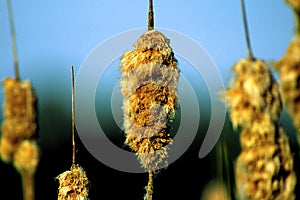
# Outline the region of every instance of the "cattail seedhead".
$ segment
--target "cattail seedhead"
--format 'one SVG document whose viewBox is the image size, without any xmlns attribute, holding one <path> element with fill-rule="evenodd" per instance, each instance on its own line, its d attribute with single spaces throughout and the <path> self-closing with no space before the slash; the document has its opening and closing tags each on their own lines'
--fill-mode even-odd
<svg viewBox="0 0 300 200">
<path fill-rule="evenodd" d="M 288 138 L 282 128 L 278 126 L 277 130 L 279 130 L 272 139 L 275 138 L 275 142 L 265 139 L 264 144 L 253 144 L 255 145 L 245 147 L 238 157 L 235 170 L 236 174 L 236 180 L 238 187 L 238 192 L 240 199 L 254 199 L 258 200 L 265 199 L 295 199 L 294 190 L 296 183 L 296 176 L 293 167 L 293 158 L 291 155 Z M 244 136 L 250 133 L 246 131 L 241 136 L 242 140 L 246 140 L 249 138 L 256 137 L 255 133 L 246 137 Z"/>
<path fill-rule="evenodd" d="M 23 140 L 18 146 L 14 155 L 14 165 L 18 171 L 25 171 L 31 175 L 34 175 L 39 161 L 39 150 L 38 145 L 37 145 L 35 140 Z"/>
<path fill-rule="evenodd" d="M 279 117 L 282 107 L 279 89 L 267 65 L 261 60 L 242 59 L 233 67 L 233 71 L 236 72 L 236 76 L 232 83 L 231 88 L 226 91 L 227 105 L 230 109 L 230 116 L 234 127 L 241 126 L 242 130 L 240 140 L 242 151 L 237 159 L 235 168 L 238 191 L 238 195 L 240 199 L 252 199 L 256 200 L 269 199 L 294 199 L 294 190 L 296 181 L 296 177 L 293 168 L 293 158 L 290 150 L 287 136 L 279 124 Z M 287 183 L 291 188 L 286 188 Z"/>
<path fill-rule="evenodd" d="M 226 98 L 227 106 L 231 109 L 230 116 L 234 127 L 240 125 L 244 127 L 252 126 L 253 122 L 257 121 L 261 121 L 263 119 L 274 121 L 278 120 L 278 117 L 281 110 L 281 102 L 279 93 L 273 77 L 270 72 L 267 65 L 261 60 L 256 60 L 242 59 L 234 65 L 233 70 L 236 74 L 234 81 L 232 79 L 231 88 L 226 90 Z M 263 116 L 265 112 L 269 116 Z M 269 117 L 271 119 L 265 119 Z M 265 127 L 268 129 L 269 127 Z"/>
<path fill-rule="evenodd" d="M 300 129 L 300 81 L 299 83 L 300 75 L 300 37 L 297 37 L 292 40 L 287 49 L 285 54 L 278 62 L 274 63 L 274 68 L 278 71 L 280 79 L 280 89 L 282 96 L 283 101 L 287 108 L 288 113 L 290 114 L 297 129 Z M 300 140 L 300 136 L 299 137 Z"/>
<path fill-rule="evenodd" d="M 287 3 L 294 9 L 299 12 L 300 12 L 300 1 L 298 0 L 286 0 L 286 4 Z"/>
<path fill-rule="evenodd" d="M 126 52 L 121 58 L 120 67 L 122 73 L 121 80 L 121 92 L 124 98 L 123 105 L 124 126 L 126 134 L 126 142 L 137 154 L 140 162 L 144 168 L 151 171 L 159 168 L 160 164 L 164 163 L 168 155 L 167 151 L 168 149 L 167 145 L 172 143 L 172 138 L 170 132 L 170 128 L 167 124 L 174 116 L 177 103 L 177 93 L 176 89 L 179 73 L 176 60 L 169 44 L 169 40 L 162 34 L 155 30 L 150 30 L 140 37 L 134 45 L 134 50 Z"/>
<path fill-rule="evenodd" d="M 22 81 L 16 80 L 12 78 L 7 78 L 3 81 L 5 98 L 4 105 L 4 120 L 1 127 L 2 129 L 2 135 L 0 145 L 1 145 L 0 150 L 1 156 L 3 160 L 9 161 L 12 159 L 13 153 L 17 150 L 19 143 L 23 140 L 27 139 L 31 139 L 35 137 L 37 127 L 36 120 L 36 100 L 35 95 L 32 89 L 30 81 Z"/>
<path fill-rule="evenodd" d="M 58 199 L 59 200 L 88 200 L 89 184 L 88 177 L 87 179 L 86 173 L 83 168 L 78 165 L 72 165 L 71 169 L 60 174 L 57 178 L 59 180 Z"/>
<path fill-rule="evenodd" d="M 18 81 L 14 79 L 10 78 L 6 78 L 3 83 L 4 87 L 5 102 L 4 103 L 4 121 L 2 127 L 3 136 L 9 138 L 14 141 L 20 140 L 24 138 L 31 138 L 35 134 L 37 126 L 36 123 L 36 114 L 35 105 L 36 99 L 34 94 L 32 90 L 31 83 L 28 81 Z"/>
<path fill-rule="evenodd" d="M 1 137 L 0 142 L 0 151 L 1 159 L 5 162 L 11 162 L 11 160 L 12 158 L 17 145 L 19 145 L 10 141 L 12 140 L 9 140 L 9 139 L 5 137 Z"/>
</svg>

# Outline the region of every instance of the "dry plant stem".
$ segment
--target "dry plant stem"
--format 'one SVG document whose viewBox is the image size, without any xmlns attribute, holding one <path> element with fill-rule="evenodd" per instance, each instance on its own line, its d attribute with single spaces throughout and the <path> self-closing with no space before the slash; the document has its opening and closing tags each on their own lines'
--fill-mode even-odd
<svg viewBox="0 0 300 200">
<path fill-rule="evenodd" d="M 34 180 L 34 175 L 30 173 L 25 170 L 21 170 L 20 172 L 22 180 L 23 190 L 23 200 L 34 200 L 35 198 L 35 194 L 34 196 L 35 191 Z"/>
<path fill-rule="evenodd" d="M 230 160 L 229 160 L 230 158 L 228 152 L 227 146 L 225 142 L 224 142 L 222 146 L 223 147 L 222 149 L 224 160 L 224 164 L 223 164 L 225 169 L 225 173 L 227 177 L 226 176 L 227 195 L 231 196 L 232 187 L 230 179 L 230 174 L 231 176 L 230 169 Z"/>
<path fill-rule="evenodd" d="M 75 83 L 74 78 L 74 69 L 72 65 L 71 69 L 72 77 L 72 163 L 74 166 L 75 162 L 76 147 L 75 144 L 75 100 L 74 96 L 75 98 L 74 81 Z"/>
<path fill-rule="evenodd" d="M 12 41 L 13 52 L 14 60 L 15 79 L 18 80 L 20 80 L 19 70 L 18 63 L 17 49 L 16 42 L 16 38 L 14 25 L 13 14 L 12 10 L 11 1 L 9 0 L 7 0 L 7 4 L 9 13 L 9 18 L 10 26 Z"/>
<path fill-rule="evenodd" d="M 251 61 L 252 60 L 254 59 L 251 46 L 249 32 L 247 20 L 246 13 L 245 4 L 244 0 L 241 0 L 241 5 L 243 20 L 244 27 L 245 33 L 246 42 L 247 46 L 247 51 L 248 57 Z"/>
<path fill-rule="evenodd" d="M 149 175 L 147 189 L 146 200 L 152 200 L 153 192 L 153 172 L 151 171 L 149 171 L 148 174 Z"/>
<path fill-rule="evenodd" d="M 148 19 L 148 30 L 150 30 L 154 29 L 154 17 L 153 4 L 153 0 L 149 0 L 149 4 Z"/>
<path fill-rule="evenodd" d="M 295 33 L 296 37 L 300 37 L 300 10 L 298 11 L 294 11 L 295 21 L 296 25 L 295 29 Z"/>
</svg>

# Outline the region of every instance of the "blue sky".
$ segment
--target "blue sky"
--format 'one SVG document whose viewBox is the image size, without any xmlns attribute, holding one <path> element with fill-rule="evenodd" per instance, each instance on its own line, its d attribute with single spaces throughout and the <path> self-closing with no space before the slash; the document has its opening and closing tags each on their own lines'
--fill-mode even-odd
<svg viewBox="0 0 300 200">
<path fill-rule="evenodd" d="M 144 0 L 134 0 L 122 1 L 112 0 L 108 1 L 94 0 L 81 1 L 77 0 L 60 0 L 42 1 L 32 0 L 20 1 L 12 0 L 20 65 L 21 77 L 26 78 L 43 79 L 48 82 L 51 75 L 60 78 L 69 74 L 69 68 L 72 63 L 77 71 L 88 53 L 100 43 L 112 36 L 121 32 L 133 29 L 146 27 L 148 2 Z M 205 48 L 217 65 L 226 81 L 230 67 L 237 60 L 246 55 L 245 44 L 240 7 L 240 1 L 193 0 L 183 1 L 174 0 L 170 1 L 154 1 L 155 19 L 155 26 L 178 31 L 192 38 Z M 278 59 L 283 53 L 293 34 L 293 18 L 291 9 L 282 1 L 263 0 L 265 1 L 246 1 L 247 10 L 252 44 L 256 57 L 261 57 L 265 59 Z M 0 1 L 0 25 L 1 29 L 0 36 L 0 79 L 12 75 L 12 53 L 6 1 Z"/>
</svg>

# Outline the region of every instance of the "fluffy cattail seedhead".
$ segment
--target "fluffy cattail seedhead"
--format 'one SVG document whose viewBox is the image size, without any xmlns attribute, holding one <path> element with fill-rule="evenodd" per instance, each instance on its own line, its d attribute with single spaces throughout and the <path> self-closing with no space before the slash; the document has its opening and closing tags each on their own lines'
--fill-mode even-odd
<svg viewBox="0 0 300 200">
<path fill-rule="evenodd" d="M 162 34 L 155 30 L 150 30 L 140 37 L 134 45 L 134 50 L 126 52 L 121 58 L 120 67 L 122 73 L 121 80 L 121 91 L 124 98 L 123 103 L 124 126 L 126 134 L 126 142 L 137 154 L 140 162 L 145 169 L 152 171 L 160 168 L 159 165 L 164 164 L 168 155 L 167 151 L 168 149 L 167 145 L 172 143 L 172 138 L 170 132 L 170 127 L 166 124 L 173 118 L 175 114 L 177 94 L 176 89 L 179 75 L 179 71 L 177 67 L 177 62 L 169 44 L 169 40 Z"/>
<path fill-rule="evenodd" d="M 299 12 L 300 12 L 300 1 L 298 0 L 286 0 L 286 4 L 287 3 L 295 10 Z"/>
<path fill-rule="evenodd" d="M 276 143 L 269 143 L 267 142 L 263 145 L 254 145 L 244 149 L 238 157 L 236 164 L 236 180 L 238 187 L 238 192 L 240 199 L 255 199 L 259 200 L 264 199 L 295 199 L 294 191 L 296 180 L 295 172 L 293 170 L 293 159 L 290 152 L 288 139 L 282 129 L 276 139 Z M 255 137 L 255 133 L 251 136 Z"/>
<path fill-rule="evenodd" d="M 88 177 L 87 179 L 86 173 L 83 168 L 82 168 L 78 165 L 73 165 L 70 170 L 66 171 L 58 176 L 57 179 L 59 180 L 58 199 L 59 200 L 88 200 L 89 184 Z"/>
<path fill-rule="evenodd" d="M 280 89 L 282 96 L 283 102 L 285 103 L 288 112 L 292 118 L 293 122 L 299 133 L 298 139 L 300 143 L 300 81 L 299 83 L 300 77 L 300 37 L 295 37 L 291 42 L 288 47 L 285 54 L 278 62 L 274 63 L 274 68 L 279 72 L 280 82 Z"/>
<path fill-rule="evenodd" d="M 4 103 L 4 120 L 2 124 L 2 134 L 0 152 L 3 159 L 8 161 L 11 160 L 13 152 L 16 151 L 19 142 L 25 139 L 29 139 L 34 137 L 37 128 L 36 119 L 36 108 L 35 110 L 36 99 L 31 87 L 31 83 L 28 81 L 21 81 L 10 78 L 6 78 L 3 83 L 4 87 L 5 102 Z"/>
<path fill-rule="evenodd" d="M 25 171 L 31 175 L 34 175 L 39 161 L 39 150 L 38 145 L 37 145 L 35 140 L 23 140 L 18 146 L 16 151 L 14 155 L 14 165 L 18 171 Z"/>
<path fill-rule="evenodd" d="M 3 83 L 4 87 L 5 102 L 4 103 L 4 121 L 2 127 L 3 136 L 9 138 L 13 140 L 19 140 L 24 138 L 28 138 L 32 137 L 35 133 L 37 127 L 36 122 L 36 114 L 35 105 L 36 99 L 32 89 L 30 81 L 20 81 L 10 78 L 6 78 Z"/>
<path fill-rule="evenodd" d="M 39 160 L 39 148 L 34 139 L 37 127 L 36 118 L 36 98 L 31 86 L 30 81 L 22 81 L 18 79 L 6 78 L 3 82 L 5 99 L 3 107 L 4 113 L 4 120 L 1 127 L 2 131 L 2 135 L 0 139 L 0 155 L 2 160 L 6 162 L 13 161 L 13 164 L 20 174 L 22 178 L 23 194 L 24 199 L 29 200 L 34 200 L 34 176 Z"/>
<path fill-rule="evenodd" d="M 227 105 L 230 109 L 230 116 L 234 127 L 237 127 L 239 125 L 246 128 L 250 128 L 255 122 L 263 120 L 266 122 L 270 120 L 272 122 L 278 120 L 278 117 L 281 110 L 281 102 L 277 86 L 269 70 L 267 65 L 261 60 L 257 60 L 253 61 L 248 59 L 242 59 L 234 65 L 233 70 L 236 74 L 236 78 L 232 80 L 230 87 L 232 87 L 226 91 L 226 95 Z M 263 123 L 269 127 L 264 127 L 264 129 L 268 129 L 272 128 L 272 123 Z M 267 116 L 263 115 L 267 113 Z"/>
<path fill-rule="evenodd" d="M 14 155 L 18 150 L 24 146 L 19 147 L 21 142 L 26 139 L 32 139 L 35 134 L 37 126 L 36 121 L 36 108 L 35 110 L 36 99 L 31 87 L 31 83 L 28 81 L 22 81 L 16 80 L 12 78 L 7 78 L 3 81 L 5 98 L 4 105 L 4 120 L 1 127 L 2 129 L 2 136 L 0 140 L 0 153 L 2 160 L 7 162 L 11 161 Z"/>
<path fill-rule="evenodd" d="M 271 199 L 295 199 L 294 192 L 296 181 L 296 177 L 293 168 L 293 158 L 290 151 L 288 139 L 285 133 L 278 123 L 281 108 L 281 101 L 278 87 L 267 66 L 262 60 L 242 59 L 232 68 L 236 72 L 236 76 L 232 83 L 231 88 L 226 91 L 227 104 L 230 109 L 230 116 L 234 127 L 241 126 L 242 130 L 240 140 L 242 151 L 238 157 L 235 170 L 238 189 L 238 197 L 241 199 L 266 200 Z"/>
<path fill-rule="evenodd" d="M 5 162 L 10 162 L 17 147 L 15 146 L 19 145 L 10 141 L 12 140 L 10 140 L 5 137 L 1 137 L 0 142 L 0 151 L 1 159 Z"/>
</svg>

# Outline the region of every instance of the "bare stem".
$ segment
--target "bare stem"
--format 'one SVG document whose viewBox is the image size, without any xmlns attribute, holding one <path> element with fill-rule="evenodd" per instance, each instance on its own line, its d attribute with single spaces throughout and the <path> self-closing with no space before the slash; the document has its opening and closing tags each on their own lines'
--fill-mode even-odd
<svg viewBox="0 0 300 200">
<path fill-rule="evenodd" d="M 150 171 L 148 173 L 149 176 L 147 188 L 146 200 L 152 200 L 153 190 L 153 173 L 154 172 Z"/>
<path fill-rule="evenodd" d="M 246 12 L 244 0 L 241 0 L 241 5 L 242 13 L 244 28 L 245 32 L 245 36 L 246 40 L 247 48 L 248 59 L 253 60 L 254 58 L 252 51 L 250 40 L 248 25 L 247 21 Z"/>
<path fill-rule="evenodd" d="M 34 175 L 25 170 L 22 170 L 20 171 L 22 180 L 23 194 L 23 199 L 26 200 L 34 200 L 35 197 L 34 192 L 35 192 L 34 188 Z"/>
<path fill-rule="evenodd" d="M 232 192 L 231 194 L 232 188 L 232 187 L 230 179 L 230 169 L 229 156 L 227 146 L 225 141 L 222 146 L 223 147 L 222 149 L 223 153 L 224 161 L 225 174 L 227 175 L 226 179 L 227 193 L 228 195 L 232 197 L 231 199 L 233 199 Z"/>
<path fill-rule="evenodd" d="M 72 65 L 71 69 L 72 75 L 72 162 L 73 166 L 75 163 L 75 155 L 76 151 L 75 140 L 75 102 L 74 98 L 75 94 L 74 89 L 74 69 Z"/>
<path fill-rule="evenodd" d="M 223 175 L 224 177 L 223 170 L 223 155 L 222 142 L 220 139 L 219 142 L 217 144 L 217 151 L 216 151 L 217 153 L 216 158 L 217 156 L 217 178 L 219 182 L 223 184 Z"/>
<path fill-rule="evenodd" d="M 294 10 L 295 20 L 295 34 L 297 37 L 300 36 L 300 11 L 298 11 Z"/>
<path fill-rule="evenodd" d="M 10 28 L 12 41 L 13 54 L 14 60 L 14 64 L 15 78 L 16 80 L 20 80 L 18 58 L 17 54 L 16 37 L 14 25 L 14 22 L 12 9 L 11 2 L 10 0 L 7 0 L 7 3 L 9 15 Z"/>
<path fill-rule="evenodd" d="M 149 4 L 148 19 L 148 30 L 152 30 L 154 27 L 154 17 L 153 4 L 153 0 L 149 0 Z"/>
</svg>

